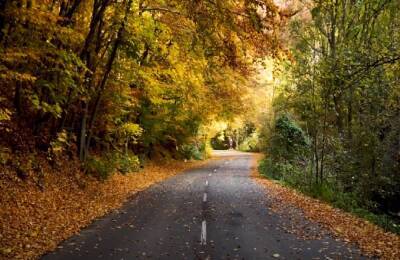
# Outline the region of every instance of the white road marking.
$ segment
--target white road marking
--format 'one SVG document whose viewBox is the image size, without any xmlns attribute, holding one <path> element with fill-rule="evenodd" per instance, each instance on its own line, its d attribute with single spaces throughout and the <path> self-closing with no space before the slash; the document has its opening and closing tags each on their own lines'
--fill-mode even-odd
<svg viewBox="0 0 400 260">
<path fill-rule="evenodd" d="M 218 171 L 216 170 L 218 169 L 214 169 L 214 172 Z"/>
<path fill-rule="evenodd" d="M 207 200 L 207 193 L 204 193 L 203 196 L 203 202 L 206 202 Z"/>
<path fill-rule="evenodd" d="M 208 180 L 206 180 L 205 185 L 208 186 Z"/>
<path fill-rule="evenodd" d="M 210 172 L 208 176 L 210 176 L 211 178 L 212 174 Z"/>
<path fill-rule="evenodd" d="M 206 222 L 204 219 L 202 223 L 201 234 L 201 243 L 202 245 L 206 245 Z"/>
</svg>

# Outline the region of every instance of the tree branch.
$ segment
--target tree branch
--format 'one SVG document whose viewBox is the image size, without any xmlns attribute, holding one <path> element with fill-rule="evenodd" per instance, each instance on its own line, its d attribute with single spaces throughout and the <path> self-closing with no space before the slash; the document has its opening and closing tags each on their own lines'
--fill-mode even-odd
<svg viewBox="0 0 400 260">
<path fill-rule="evenodd" d="M 172 13 L 177 15 L 184 16 L 183 14 L 178 11 L 166 8 L 167 7 L 146 7 L 148 8 L 144 8 L 140 11 L 145 12 L 153 12 L 151 11 L 165 12 Z"/>
</svg>

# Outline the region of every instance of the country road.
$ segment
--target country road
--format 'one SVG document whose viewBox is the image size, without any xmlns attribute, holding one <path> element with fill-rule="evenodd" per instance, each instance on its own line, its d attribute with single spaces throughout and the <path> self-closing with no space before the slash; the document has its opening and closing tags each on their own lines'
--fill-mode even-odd
<svg viewBox="0 0 400 260">
<path fill-rule="evenodd" d="M 59 259 L 218 259 L 323 259 L 363 258 L 356 248 L 332 237 L 316 223 L 311 223 L 302 217 L 301 210 L 291 209 L 299 214 L 295 223 L 292 217 L 283 213 L 276 213 L 268 208 L 273 202 L 267 190 L 250 177 L 250 170 L 252 162 L 252 155 L 233 151 L 220 151 L 215 153 L 216 158 L 200 168 L 191 170 L 169 179 L 135 195 L 120 209 L 96 221 L 77 235 L 62 243 L 56 251 L 43 256 L 44 260 Z M 305 232 L 318 233 L 319 237 L 305 237 L 299 234 Z M 289 232 L 288 227 L 303 229 L 302 232 Z"/>
</svg>

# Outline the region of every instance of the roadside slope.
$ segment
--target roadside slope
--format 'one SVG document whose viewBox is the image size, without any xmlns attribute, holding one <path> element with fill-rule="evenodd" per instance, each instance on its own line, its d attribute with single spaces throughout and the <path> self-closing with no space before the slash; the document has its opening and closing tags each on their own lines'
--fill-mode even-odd
<svg viewBox="0 0 400 260">
<path fill-rule="evenodd" d="M 187 169 L 199 166 L 204 162 L 181 162 L 175 161 L 167 164 L 159 164 L 151 163 L 141 172 L 124 175 L 116 174 L 105 181 L 100 181 L 80 173 L 78 169 L 65 167 L 58 172 L 48 172 L 44 177 L 44 190 L 40 189 L 34 180 L 23 181 L 11 173 L 4 172 L 0 177 L 0 188 L 1 192 L 0 201 L 0 259 L 30 259 L 35 258 L 48 251 L 55 249 L 57 244 L 76 233 L 96 219 L 119 207 L 132 195 L 147 188 L 151 185 L 182 172 Z"/>
<path fill-rule="evenodd" d="M 333 207 L 331 205 L 305 195 L 293 189 L 283 186 L 276 182 L 261 176 L 257 169 L 258 162 L 262 157 L 261 155 L 254 158 L 253 165 L 253 176 L 260 184 L 264 186 L 265 190 L 274 201 L 272 210 L 276 212 L 280 212 L 284 211 L 290 215 L 289 217 L 296 221 L 297 211 L 294 215 L 292 210 L 286 210 L 289 208 L 294 208 L 300 210 L 305 217 L 311 221 L 319 223 L 337 237 L 347 242 L 357 244 L 364 254 L 381 258 L 382 259 L 400 259 L 400 236 L 389 232 L 386 232 L 381 228 L 365 220 Z M 299 228 L 291 228 L 290 232 L 299 233 Z"/>
</svg>

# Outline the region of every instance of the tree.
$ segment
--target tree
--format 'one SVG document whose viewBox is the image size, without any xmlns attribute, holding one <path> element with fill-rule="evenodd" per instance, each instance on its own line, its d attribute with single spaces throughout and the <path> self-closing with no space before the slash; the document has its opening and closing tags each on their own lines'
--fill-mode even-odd
<svg viewBox="0 0 400 260">
<path fill-rule="evenodd" d="M 291 24 L 291 59 L 283 63 L 282 84 L 278 86 L 279 94 L 275 101 L 276 112 L 286 111 L 292 113 L 301 126 L 311 138 L 312 142 L 310 149 L 311 155 L 303 170 L 311 173 L 304 178 L 312 178 L 318 183 L 334 183 L 339 191 L 356 194 L 359 199 L 358 203 L 369 209 L 379 212 L 396 212 L 400 209 L 393 202 L 399 198 L 397 186 L 399 182 L 399 161 L 397 155 L 399 147 L 399 139 L 393 137 L 398 134 L 399 96 L 399 78 L 395 76 L 399 68 L 399 31 L 397 27 L 400 21 L 398 13 L 399 3 L 395 1 L 383 1 L 367 0 L 361 1 L 336 0 L 332 1 L 314 1 L 309 3 L 307 15 L 293 20 Z"/>
<path fill-rule="evenodd" d="M 18 134 L 2 134 L 1 146 L 11 146 L 15 150 L 24 152 L 38 150 L 46 154 L 51 143 L 59 134 L 65 132 L 83 165 L 91 155 L 96 156 L 110 149 L 120 151 L 119 128 L 134 125 L 143 130 L 135 143 L 125 142 L 129 149 L 139 153 L 150 154 L 158 149 L 173 154 L 182 146 L 204 135 L 201 131 L 209 121 L 220 118 L 233 118 L 243 113 L 246 93 L 251 89 L 250 78 L 254 72 L 253 65 L 261 56 L 278 54 L 280 45 L 277 32 L 281 20 L 278 8 L 271 2 L 249 1 L 162 1 L 158 0 L 140 1 L 125 0 L 121 1 L 99 0 L 88 1 L 70 0 L 66 1 L 8 1 L 0 5 L 1 33 L 1 70 L 0 96 L 2 100 L 1 110 L 11 118 L 4 123 L 5 128 L 11 129 Z"/>
</svg>

